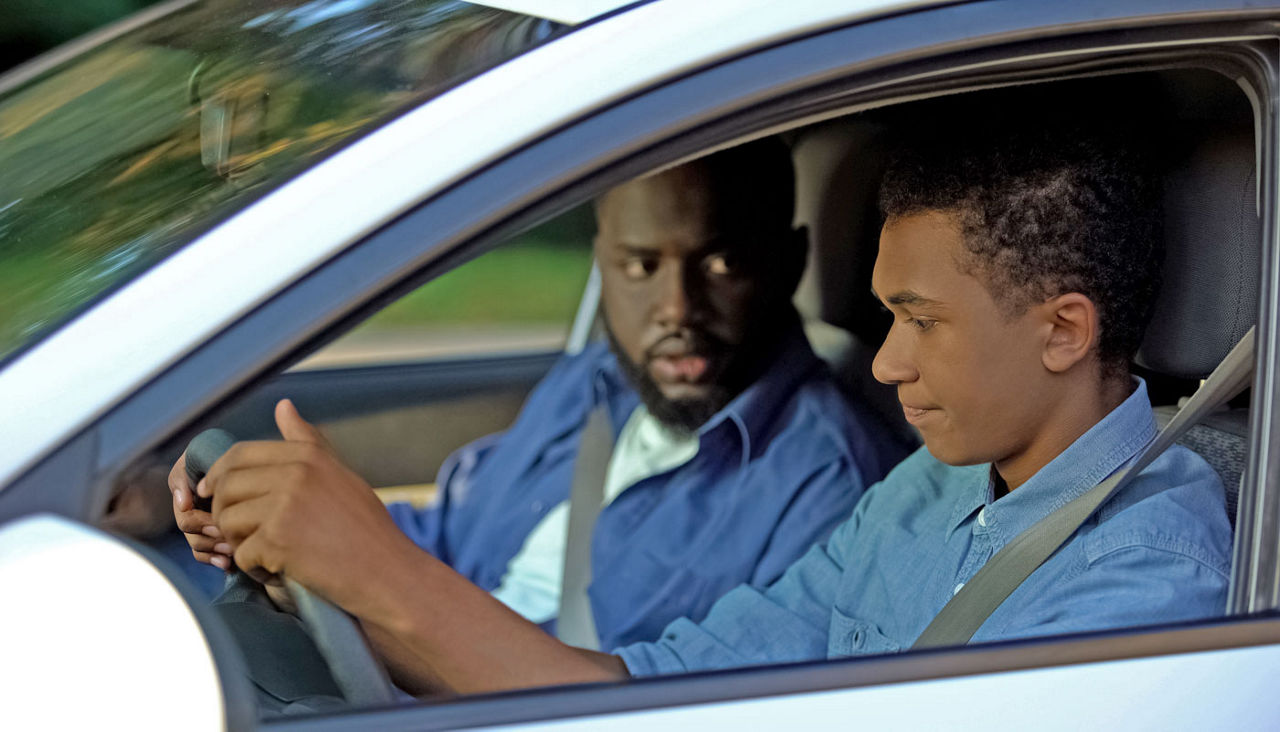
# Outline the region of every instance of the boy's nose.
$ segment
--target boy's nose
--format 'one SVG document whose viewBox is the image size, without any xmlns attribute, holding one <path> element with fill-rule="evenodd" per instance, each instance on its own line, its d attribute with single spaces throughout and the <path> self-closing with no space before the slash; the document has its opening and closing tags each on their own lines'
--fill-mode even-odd
<svg viewBox="0 0 1280 732">
<path fill-rule="evenodd" d="M 901 338 L 895 337 L 895 329 L 891 327 L 875 357 L 872 363 L 872 374 L 880 382 L 891 385 L 913 381 L 918 377 L 918 373 L 901 342 Z"/>
</svg>

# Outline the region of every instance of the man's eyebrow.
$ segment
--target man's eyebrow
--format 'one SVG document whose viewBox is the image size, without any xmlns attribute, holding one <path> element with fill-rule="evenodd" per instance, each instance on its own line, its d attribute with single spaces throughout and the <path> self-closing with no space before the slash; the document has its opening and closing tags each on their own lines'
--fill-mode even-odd
<svg viewBox="0 0 1280 732">
<path fill-rule="evenodd" d="M 659 248 L 655 246 L 629 242 L 618 242 L 617 247 L 621 249 L 627 254 L 634 255 L 651 254 Z"/>
</svg>

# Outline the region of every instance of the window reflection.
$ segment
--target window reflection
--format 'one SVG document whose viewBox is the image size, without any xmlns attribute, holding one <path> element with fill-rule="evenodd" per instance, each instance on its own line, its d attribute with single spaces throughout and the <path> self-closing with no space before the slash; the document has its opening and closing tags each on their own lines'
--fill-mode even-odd
<svg viewBox="0 0 1280 732">
<path fill-rule="evenodd" d="M 0 96 L 0 288 L 0 359 L 7 358 L 100 295 L 166 256 L 194 235 L 386 117 L 539 44 L 564 28 L 543 20 L 451 0 L 223 0 L 195 4 L 102 46 Z"/>
</svg>

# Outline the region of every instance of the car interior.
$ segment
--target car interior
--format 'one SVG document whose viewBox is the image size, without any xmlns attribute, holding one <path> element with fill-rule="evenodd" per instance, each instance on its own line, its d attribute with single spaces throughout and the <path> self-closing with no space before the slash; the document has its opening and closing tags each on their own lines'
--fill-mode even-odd
<svg viewBox="0 0 1280 732">
<path fill-rule="evenodd" d="M 1149 131 L 1160 147 L 1166 253 L 1163 285 L 1137 363 L 1137 373 L 1147 380 L 1161 425 L 1257 320 L 1261 241 L 1255 111 L 1247 87 L 1216 69 L 1166 66 L 1132 73 L 1071 78 L 948 95 L 870 108 L 776 132 L 791 146 L 797 175 L 797 222 L 810 230 L 810 263 L 795 299 L 813 346 L 828 363 L 851 399 L 873 407 L 886 428 L 908 441 L 919 441 L 902 417 L 893 389 L 872 379 L 869 364 L 887 328 L 886 317 L 869 291 L 881 220 L 875 204 L 887 133 L 907 119 L 944 119 L 957 114 L 1021 115 L 1028 120 L 1080 108 Z M 449 452 L 477 437 L 502 430 L 515 416 L 525 395 L 571 342 L 570 332 L 576 312 L 593 312 L 595 293 L 583 279 L 582 303 L 564 313 L 562 345 L 485 343 L 473 350 L 426 358 L 394 356 L 325 366 L 326 349 L 341 349 L 345 340 L 336 331 L 306 366 L 272 374 L 210 412 L 140 460 L 129 476 L 172 464 L 189 437 L 205 427 L 221 426 L 246 439 L 274 435 L 270 404 L 287 395 L 330 436 L 340 454 L 375 487 L 393 489 L 387 497 L 429 502 L 436 471 Z M 1205 458 L 1222 478 L 1232 524 L 1252 520 L 1239 494 L 1247 463 L 1251 395 L 1247 392 L 1194 427 L 1181 442 Z M 589 234 L 571 245 L 589 257 Z"/>
</svg>

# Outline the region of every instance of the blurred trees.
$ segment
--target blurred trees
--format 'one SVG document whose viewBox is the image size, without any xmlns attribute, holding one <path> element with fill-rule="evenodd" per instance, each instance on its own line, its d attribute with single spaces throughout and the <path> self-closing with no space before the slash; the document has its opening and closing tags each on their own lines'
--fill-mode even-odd
<svg viewBox="0 0 1280 732">
<path fill-rule="evenodd" d="M 152 4 L 158 0 L 0 0 L 0 72 L 5 70 L 60 44 L 92 31 Z"/>
</svg>

